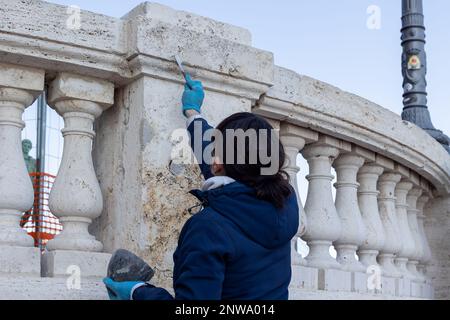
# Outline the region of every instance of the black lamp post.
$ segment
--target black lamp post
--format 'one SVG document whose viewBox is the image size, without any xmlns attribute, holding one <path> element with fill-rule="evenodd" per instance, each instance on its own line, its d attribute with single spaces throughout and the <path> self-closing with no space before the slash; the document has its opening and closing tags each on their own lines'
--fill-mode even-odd
<svg viewBox="0 0 450 320">
<path fill-rule="evenodd" d="M 442 131 L 438 130 L 433 126 L 427 104 L 427 94 L 426 90 L 427 84 L 426 80 L 427 66 L 425 47 L 425 31 L 423 9 L 423 4 L 422 0 L 402 0 L 402 38 L 401 36 L 403 50 L 402 59 L 402 66 L 404 95 L 402 119 L 415 124 L 423 129 L 435 139 L 450 153 L 450 139 Z"/>
</svg>

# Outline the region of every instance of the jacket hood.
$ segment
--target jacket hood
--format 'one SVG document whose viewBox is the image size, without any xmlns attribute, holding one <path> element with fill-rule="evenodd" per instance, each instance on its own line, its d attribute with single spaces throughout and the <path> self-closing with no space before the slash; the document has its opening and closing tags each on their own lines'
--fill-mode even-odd
<svg viewBox="0 0 450 320">
<path fill-rule="evenodd" d="M 241 229 L 244 234 L 250 239 L 268 249 L 276 248 L 291 240 L 296 234 L 298 230 L 299 220 L 299 209 L 296 195 L 294 189 L 282 208 L 277 208 L 269 202 L 257 198 L 255 190 L 239 182 L 234 182 L 225 186 L 207 191 L 195 190 L 191 191 L 206 207 L 210 207 L 219 214 L 230 220 Z"/>
</svg>

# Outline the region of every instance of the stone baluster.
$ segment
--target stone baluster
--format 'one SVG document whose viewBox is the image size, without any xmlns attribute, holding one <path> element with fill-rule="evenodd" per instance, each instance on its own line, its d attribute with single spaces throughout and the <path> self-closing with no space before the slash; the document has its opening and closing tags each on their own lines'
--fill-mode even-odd
<svg viewBox="0 0 450 320">
<path fill-rule="evenodd" d="M 297 175 L 300 169 L 297 165 L 297 157 L 307 142 L 317 141 L 318 137 L 318 134 L 309 130 L 291 125 L 287 124 L 282 124 L 280 131 L 280 139 L 284 147 L 286 155 L 286 165 L 285 170 L 289 175 L 291 184 L 296 192 L 299 206 L 299 227 L 297 235 L 292 239 L 291 250 L 292 264 L 306 266 L 306 261 L 299 253 L 297 249 L 297 243 L 298 237 L 301 237 L 305 233 L 307 225 L 307 220 L 298 189 Z"/>
<path fill-rule="evenodd" d="M 423 194 L 417 201 L 417 216 L 420 236 L 423 250 L 420 258 L 419 259 L 419 264 L 417 268 L 420 274 L 426 278 L 426 265 L 430 262 L 432 257 L 431 254 L 431 249 L 429 245 L 425 231 L 424 224 L 425 215 L 424 212 L 424 208 L 430 199 L 430 198 L 427 194 Z"/>
<path fill-rule="evenodd" d="M 40 270 L 40 256 L 39 249 L 34 247 L 34 240 L 20 226 L 19 222 L 23 214 L 33 206 L 34 194 L 32 183 L 23 157 L 21 139 L 21 132 L 25 125 L 22 116 L 25 109 L 31 105 L 43 90 L 45 74 L 44 70 L 35 69 L 0 63 L 0 273 L 25 273 L 39 275 Z"/>
<path fill-rule="evenodd" d="M 397 184 L 401 179 L 401 175 L 389 172 L 382 174 L 378 182 L 378 189 L 380 192 L 378 202 L 380 216 L 385 234 L 385 242 L 378 257 L 378 261 L 382 268 L 383 275 L 390 277 L 399 278 L 401 275 L 394 264 L 394 256 L 401 250 L 402 246 L 396 212 L 395 201 L 395 189 Z"/>
<path fill-rule="evenodd" d="M 408 214 L 408 221 L 409 225 L 412 235 L 414 241 L 415 249 L 413 253 L 409 258 L 407 265 L 407 269 L 414 275 L 416 280 L 423 281 L 425 280 L 423 276 L 418 272 L 417 267 L 419 260 L 423 254 L 423 250 L 422 237 L 421 239 L 419 228 L 417 216 L 418 212 L 417 207 L 417 202 L 423 191 L 420 187 L 415 187 L 407 194 Z"/>
<path fill-rule="evenodd" d="M 358 248 L 364 241 L 366 234 L 366 229 L 364 225 L 358 203 L 357 192 L 359 185 L 357 182 L 357 175 L 358 171 L 365 161 L 364 158 L 352 152 L 353 153 L 345 153 L 341 155 L 334 161 L 333 165 L 337 173 L 337 181 L 335 185 L 336 189 L 336 199 L 335 204 L 337 212 L 340 218 L 342 228 L 340 236 L 338 240 L 334 242 L 337 253 L 337 260 L 342 266 L 342 270 L 360 272 L 365 272 L 366 268 L 356 259 L 356 252 Z"/>
<path fill-rule="evenodd" d="M 395 190 L 396 200 L 396 212 L 400 230 L 400 238 L 402 243 L 402 247 L 395 259 L 395 263 L 402 275 L 404 277 L 408 279 L 415 279 L 414 275 L 410 273 L 407 267 L 408 258 L 414 254 L 415 248 L 414 240 L 409 227 L 407 209 L 408 211 L 407 200 L 407 196 L 409 192 L 413 187 L 412 183 L 406 180 L 401 180 L 397 185 Z"/>
<path fill-rule="evenodd" d="M 307 197 L 305 205 L 305 210 L 308 221 L 308 227 L 304 236 L 311 250 L 306 258 L 309 266 L 327 269 L 340 269 L 341 265 L 336 260 L 330 256 L 329 250 L 332 242 L 339 239 L 341 231 L 341 224 L 333 199 L 331 185 L 333 178 L 331 174 L 331 165 L 339 154 L 341 143 L 339 140 L 326 136 L 321 135 L 318 142 L 309 145 L 303 150 L 302 154 L 308 162 L 309 168 L 309 174 L 307 177 L 309 184 Z"/>
<path fill-rule="evenodd" d="M 299 207 L 299 227 L 298 232 L 291 242 L 291 261 L 293 265 L 306 265 L 304 258 L 298 253 L 297 248 L 297 241 L 300 234 L 304 232 L 305 223 L 305 219 L 303 218 L 304 212 L 298 191 L 297 178 L 297 174 L 300 169 L 296 164 L 297 156 L 300 150 L 304 147 L 305 143 L 304 139 L 296 137 L 290 136 L 281 136 L 280 138 L 284 146 L 287 158 L 286 172 L 289 174 L 291 184 L 295 190 L 297 194 L 298 203 Z"/>
<path fill-rule="evenodd" d="M 21 132 L 25 125 L 22 119 L 23 111 L 32 104 L 44 88 L 44 71 L 35 69 L 0 63 L 0 246 L 34 247 L 34 240 L 20 227 L 19 222 L 23 213 L 32 207 L 34 199 L 34 193 L 32 183 L 26 167 L 22 152 L 21 141 Z"/>
<path fill-rule="evenodd" d="M 65 126 L 62 132 L 64 139 L 64 146 L 62 159 L 59 171 L 51 192 L 49 202 L 51 211 L 60 219 L 64 229 L 62 233 L 49 242 L 47 246 L 50 251 L 61 250 L 71 250 L 93 252 L 100 252 L 104 246 L 89 233 L 88 228 L 94 218 L 99 217 L 102 211 L 103 203 L 101 190 L 94 170 L 91 153 L 93 139 L 95 135 L 93 128 L 93 122 L 102 112 L 113 104 L 114 88 L 112 83 L 98 79 L 65 73 L 60 73 L 52 83 L 49 92 L 49 105 L 57 111 L 64 119 Z"/>
<path fill-rule="evenodd" d="M 376 258 L 383 247 L 385 242 L 385 234 L 382 221 L 381 221 L 377 198 L 379 194 L 377 187 L 377 183 L 380 176 L 383 172 L 384 168 L 375 164 L 365 164 L 359 171 L 357 179 L 360 184 L 358 191 L 358 199 L 363 221 L 367 230 L 365 239 L 359 249 L 358 253 L 361 263 L 367 267 L 372 266 L 378 266 Z"/>
</svg>

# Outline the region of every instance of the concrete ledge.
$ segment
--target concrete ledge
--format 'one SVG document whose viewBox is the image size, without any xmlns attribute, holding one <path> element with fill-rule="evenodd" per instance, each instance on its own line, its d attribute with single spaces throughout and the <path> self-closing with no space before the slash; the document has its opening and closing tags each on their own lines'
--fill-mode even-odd
<svg viewBox="0 0 450 320">
<path fill-rule="evenodd" d="M 40 276 L 40 252 L 38 248 L 30 247 L 1 246 L 0 246 L 0 275 L 9 274 L 17 276 L 18 275 L 29 275 Z"/>
<path fill-rule="evenodd" d="M 158 60 L 159 66 L 168 63 L 169 67 L 164 69 L 171 74 L 171 78 L 177 77 L 181 81 L 180 73 L 173 59 L 175 52 L 180 55 L 186 67 L 196 70 L 208 71 L 226 78 L 222 83 L 232 84 L 235 79 L 241 79 L 260 84 L 271 85 L 273 78 L 273 53 L 251 47 L 251 33 L 246 29 L 154 3 L 142 3 L 121 19 L 83 10 L 80 10 L 81 28 L 66 26 L 69 16 L 67 12 L 68 7 L 37 0 L 23 2 L 0 0 L 0 11 L 5 17 L 0 24 L 0 52 L 2 56 L 2 62 L 45 69 L 49 80 L 58 72 L 77 73 L 110 81 L 120 86 L 130 83 L 142 75 L 132 62 L 138 57 L 146 57 Z M 160 72 L 153 75 L 161 79 Z M 44 25 L 38 21 L 48 21 Z M 149 67 L 144 71 L 149 73 Z"/>
<path fill-rule="evenodd" d="M 313 291 L 298 289 L 291 289 L 289 295 L 289 300 L 424 300 L 422 299 L 403 297 L 398 297 L 391 295 L 367 294 L 362 294 L 350 292 L 334 292 L 318 290 L 317 291 Z"/>
<path fill-rule="evenodd" d="M 410 297 L 412 292 L 411 291 L 411 284 L 412 286 L 411 280 L 407 279 L 399 279 L 398 284 L 399 282 L 397 295 L 401 297 Z"/>
<path fill-rule="evenodd" d="M 112 254 L 105 253 L 87 252 L 73 251 L 67 251 L 58 250 L 47 252 L 42 256 L 42 273 L 44 277 L 63 277 L 67 278 L 71 276 L 79 274 L 81 279 L 98 278 L 102 278 L 106 276 L 107 272 L 107 267 Z"/>
<path fill-rule="evenodd" d="M 331 269 L 320 269 L 318 275 L 318 286 L 319 290 L 331 291 L 338 292 L 351 292 L 352 288 L 351 289 L 352 281 L 352 273 L 344 271 Z"/>
<path fill-rule="evenodd" d="M 360 272 L 353 272 L 352 275 L 351 291 L 353 292 L 365 294 L 368 293 L 368 274 Z"/>
<path fill-rule="evenodd" d="M 428 283 L 427 283 L 423 285 L 423 289 L 422 298 L 429 299 L 435 299 L 434 292 L 433 286 Z"/>
<path fill-rule="evenodd" d="M 15 275 L 8 276 L 0 275 L 0 300 L 105 300 L 109 299 L 104 285 L 100 279 L 90 279 L 88 280 L 82 279 L 78 288 L 76 288 L 67 283 L 67 279 L 55 278 L 25 277 Z"/>
<path fill-rule="evenodd" d="M 412 281 L 411 284 L 411 296 L 414 297 L 420 298 L 425 297 L 424 294 L 424 283 L 419 283 L 415 281 Z"/>
<path fill-rule="evenodd" d="M 45 71 L 42 69 L 38 69 L 25 67 L 18 65 L 13 65 L 2 63 L 0 63 L 0 68 L 2 76 L 0 78 L 0 87 L 3 87 L 19 89 L 30 91 L 36 95 L 43 91 L 44 85 Z"/>
<path fill-rule="evenodd" d="M 305 266 L 293 265 L 292 268 L 292 277 L 290 287 L 295 289 L 318 290 L 318 269 L 306 267 Z"/>
<path fill-rule="evenodd" d="M 392 296 L 396 296 L 398 291 L 398 279 L 393 278 L 389 277 L 382 277 L 382 294 L 385 295 Z"/>
</svg>

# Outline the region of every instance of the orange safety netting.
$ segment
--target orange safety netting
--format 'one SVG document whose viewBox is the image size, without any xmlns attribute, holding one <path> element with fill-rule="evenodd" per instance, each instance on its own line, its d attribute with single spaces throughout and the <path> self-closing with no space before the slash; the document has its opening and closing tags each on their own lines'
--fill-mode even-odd
<svg viewBox="0 0 450 320">
<path fill-rule="evenodd" d="M 56 217 L 50 212 L 49 205 L 49 195 L 53 184 L 56 177 L 46 173 L 31 173 L 30 176 L 33 182 L 34 194 L 34 202 L 33 207 L 22 216 L 20 225 L 28 234 L 34 238 L 35 242 L 35 246 L 45 246 L 46 243 L 62 231 L 62 226 L 57 217 Z"/>
</svg>

